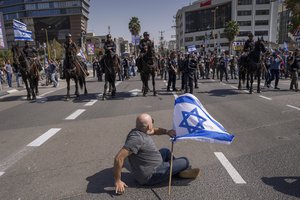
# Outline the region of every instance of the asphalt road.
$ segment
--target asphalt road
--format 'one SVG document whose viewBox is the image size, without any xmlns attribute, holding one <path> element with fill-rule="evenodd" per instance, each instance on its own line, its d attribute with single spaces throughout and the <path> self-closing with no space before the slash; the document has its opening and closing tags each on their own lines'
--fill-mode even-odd
<svg viewBox="0 0 300 200">
<path fill-rule="evenodd" d="M 138 77 L 122 82 L 117 82 L 117 97 L 102 102 L 103 83 L 92 78 L 88 80 L 88 95 L 65 102 L 66 87 L 62 80 L 59 88 L 43 87 L 40 90 L 41 95 L 36 102 L 26 101 L 24 90 L 0 98 L 0 200 L 21 199 L 139 199 L 283 199 L 300 199 L 300 94 L 289 90 L 289 80 L 279 80 L 280 91 L 264 88 L 261 94 L 249 94 L 242 90 L 237 90 L 237 80 L 222 83 L 212 80 L 200 80 L 199 87 L 194 93 L 199 99 L 210 114 L 222 124 L 228 131 L 237 137 L 231 145 L 214 144 L 191 141 L 177 142 L 174 147 L 175 156 L 185 156 L 189 158 L 192 166 L 201 168 L 201 175 L 195 180 L 187 180 L 173 179 L 171 195 L 169 197 L 167 183 L 152 187 L 142 187 L 136 184 L 126 169 L 123 170 L 122 178 L 129 186 L 124 194 L 120 196 L 114 194 L 112 171 L 113 158 L 124 143 L 127 134 L 134 126 L 137 115 L 143 112 L 151 113 L 157 127 L 171 128 L 175 92 L 166 92 L 166 83 L 158 78 L 156 82 L 158 96 L 154 97 L 150 92 L 146 98 L 141 95 L 141 82 Z M 158 147 L 170 147 L 169 139 L 165 136 L 153 136 Z M 181 82 L 177 82 L 178 88 Z"/>
</svg>

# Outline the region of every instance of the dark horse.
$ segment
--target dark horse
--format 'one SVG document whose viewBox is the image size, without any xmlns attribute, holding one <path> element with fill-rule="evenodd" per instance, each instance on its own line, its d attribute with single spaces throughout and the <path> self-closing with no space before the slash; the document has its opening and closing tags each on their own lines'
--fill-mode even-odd
<svg viewBox="0 0 300 200">
<path fill-rule="evenodd" d="M 137 66 L 139 71 L 141 75 L 141 79 L 143 84 L 142 88 L 143 96 L 147 96 L 146 95 L 150 89 L 149 90 L 148 82 L 150 74 L 152 78 L 153 91 L 153 95 L 156 96 L 157 94 L 155 87 L 155 73 L 157 69 L 157 63 L 155 60 L 155 56 L 152 50 L 145 48 L 146 51 L 147 52 L 142 55 L 141 55 L 139 59 L 137 59 Z"/>
<path fill-rule="evenodd" d="M 262 59 L 262 54 L 260 53 L 265 53 L 266 51 L 265 47 L 263 43 L 263 40 L 259 39 L 255 42 L 254 49 L 250 52 L 248 56 L 242 55 L 239 61 L 239 83 L 238 88 L 241 89 L 241 80 L 245 81 L 245 76 L 247 76 L 247 89 L 249 89 L 249 93 L 252 94 L 253 90 L 253 84 L 254 76 L 258 77 L 257 78 L 257 93 L 261 93 L 260 83 L 261 79 L 261 75 L 264 67 L 265 67 Z M 249 78 L 250 80 L 250 87 L 249 84 Z"/>
<path fill-rule="evenodd" d="M 104 71 L 105 75 L 105 79 L 104 90 L 102 99 L 105 100 L 107 95 L 108 84 L 109 82 L 109 87 L 111 87 L 112 91 L 111 90 L 111 95 L 113 98 L 116 94 L 116 88 L 115 84 L 116 78 L 116 73 L 119 72 L 120 72 L 120 60 L 118 56 L 117 55 L 110 52 L 109 54 L 104 55 L 100 61 L 100 65 L 101 65 Z"/>
<path fill-rule="evenodd" d="M 20 51 L 18 46 L 13 44 L 12 49 L 14 64 L 18 66 L 22 77 L 23 81 L 25 84 L 27 92 L 27 100 L 31 100 L 29 99 L 35 100 L 37 95 L 39 94 L 38 88 L 39 74 L 39 68 L 36 62 L 33 60 L 30 62 L 26 57 L 23 51 L 22 50 Z"/>
<path fill-rule="evenodd" d="M 86 82 L 85 77 L 89 75 L 87 73 L 86 71 L 87 67 L 84 62 L 83 62 L 76 57 L 70 56 L 68 60 L 69 60 L 69 62 L 68 64 L 65 60 L 65 76 L 67 84 L 67 93 L 66 100 L 69 100 L 70 98 L 70 80 L 73 79 L 75 83 L 75 93 L 76 97 L 79 97 L 78 82 L 81 90 L 82 90 L 84 86 L 84 94 L 87 94 Z"/>
</svg>

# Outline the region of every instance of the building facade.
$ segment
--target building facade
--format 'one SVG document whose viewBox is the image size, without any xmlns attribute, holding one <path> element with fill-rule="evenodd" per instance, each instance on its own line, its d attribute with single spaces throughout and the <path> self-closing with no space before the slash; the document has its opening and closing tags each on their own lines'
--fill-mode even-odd
<svg viewBox="0 0 300 200">
<path fill-rule="evenodd" d="M 13 18 L 27 24 L 27 30 L 32 31 L 34 41 L 38 44 L 46 43 L 48 37 L 48 42 L 54 39 L 60 42 L 64 41 L 66 33 L 71 33 L 74 41 L 81 45 L 84 36 L 87 31 L 87 25 L 89 10 L 90 0 L 0 0 L 0 10 L 3 14 L 8 46 L 11 46 L 14 41 L 13 24 Z"/>
<path fill-rule="evenodd" d="M 257 40 L 257 37 L 263 37 L 265 41 L 276 42 L 277 36 L 278 2 L 269 0 L 210 0 L 205 2 L 196 1 L 191 5 L 181 8 L 176 15 L 176 39 L 177 49 L 182 50 L 186 50 L 188 46 L 195 45 L 197 49 L 204 45 L 207 49 L 212 50 L 217 48 L 227 50 L 229 46 L 229 42 L 225 36 L 224 31 L 227 22 L 231 20 L 236 21 L 239 25 L 240 32 L 234 41 L 240 41 L 241 43 L 246 40 L 249 33 L 252 32 Z"/>
</svg>

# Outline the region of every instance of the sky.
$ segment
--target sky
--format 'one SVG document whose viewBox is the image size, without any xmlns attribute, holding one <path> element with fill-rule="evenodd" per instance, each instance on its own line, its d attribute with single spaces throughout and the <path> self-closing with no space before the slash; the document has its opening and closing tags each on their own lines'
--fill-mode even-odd
<svg viewBox="0 0 300 200">
<path fill-rule="evenodd" d="M 166 41 L 172 40 L 171 35 L 175 35 L 175 29 L 171 27 L 175 25 L 174 17 L 179 9 L 190 4 L 191 0 L 90 0 L 90 9 L 88 25 L 88 32 L 92 32 L 98 35 L 104 35 L 108 34 L 108 26 L 110 26 L 111 33 L 113 38 L 123 37 L 126 40 L 131 41 L 131 34 L 129 31 L 128 27 L 131 17 L 135 16 L 139 18 L 141 29 L 140 35 L 146 31 L 150 33 L 150 39 L 155 41 L 156 45 L 159 41 L 160 34 L 159 31 L 164 31 L 163 36 Z"/>
</svg>

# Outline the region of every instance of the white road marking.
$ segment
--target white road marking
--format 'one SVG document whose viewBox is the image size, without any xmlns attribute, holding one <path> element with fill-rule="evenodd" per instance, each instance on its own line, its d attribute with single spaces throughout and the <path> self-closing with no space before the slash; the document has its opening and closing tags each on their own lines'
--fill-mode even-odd
<svg viewBox="0 0 300 200">
<path fill-rule="evenodd" d="M 300 108 L 295 106 L 289 105 L 285 105 L 291 108 L 293 108 L 300 111 Z"/>
<path fill-rule="evenodd" d="M 117 86 L 123 81 L 117 81 L 115 85 L 116 86 Z"/>
<path fill-rule="evenodd" d="M 257 95 L 260 97 L 268 100 L 272 100 L 272 98 L 266 97 L 262 95 Z"/>
<path fill-rule="evenodd" d="M 42 135 L 33 141 L 29 144 L 26 146 L 32 147 L 36 147 L 41 145 L 54 135 L 62 129 L 60 128 L 52 128 L 50 129 Z"/>
<path fill-rule="evenodd" d="M 74 120 L 75 119 L 81 114 L 85 111 L 87 110 L 84 109 L 79 109 L 77 110 L 66 118 L 64 119 L 67 120 Z"/>
<path fill-rule="evenodd" d="M 83 106 L 91 106 L 95 104 L 98 100 L 89 100 L 91 101 L 87 103 Z"/>
<path fill-rule="evenodd" d="M 245 93 L 249 93 L 249 91 L 247 90 L 241 90 L 245 92 Z"/>
<path fill-rule="evenodd" d="M 42 97 L 55 91 L 53 90 L 48 92 L 47 92 L 40 95 L 38 96 Z"/>
<path fill-rule="evenodd" d="M 246 184 L 246 182 L 244 180 L 237 171 L 227 159 L 223 153 L 221 152 L 214 152 L 215 155 L 227 171 L 228 173 L 236 184 Z"/>
<path fill-rule="evenodd" d="M 0 176 L 1 176 L 6 172 L 0 172 Z"/>
<path fill-rule="evenodd" d="M 230 86 L 231 88 L 238 89 L 238 87 L 232 86 Z"/>
<path fill-rule="evenodd" d="M 162 81 L 166 83 L 168 81 L 164 80 Z"/>
<path fill-rule="evenodd" d="M 219 83 L 222 85 L 227 85 L 225 83 L 221 82 Z"/>
<path fill-rule="evenodd" d="M 14 89 L 10 90 L 8 90 L 7 93 L 11 94 L 15 92 L 18 92 L 18 90 Z"/>
</svg>

